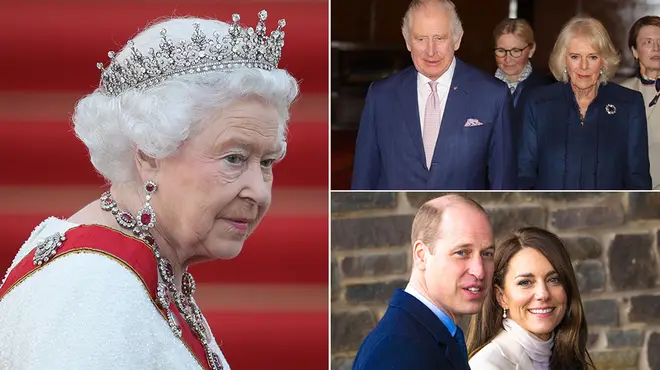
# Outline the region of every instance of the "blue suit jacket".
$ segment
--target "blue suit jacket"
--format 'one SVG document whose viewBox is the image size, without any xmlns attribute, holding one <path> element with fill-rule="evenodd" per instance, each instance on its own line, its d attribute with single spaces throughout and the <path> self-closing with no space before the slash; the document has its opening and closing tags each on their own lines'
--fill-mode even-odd
<svg viewBox="0 0 660 370">
<path fill-rule="evenodd" d="M 433 312 L 421 302 L 401 289 L 397 289 L 390 301 L 387 311 L 374 330 L 366 337 L 359 350 L 353 364 L 353 370 L 470 370 L 466 357 L 461 356 L 460 347 L 444 325 Z"/>
<path fill-rule="evenodd" d="M 375 82 L 370 86 L 360 124 L 357 138 L 351 189 L 360 190 L 384 189 L 389 190 L 459 190 L 516 189 L 516 162 L 510 117 L 512 106 L 511 97 L 504 83 L 456 58 L 456 65 L 445 108 L 430 170 L 426 166 L 417 98 L 417 70 L 413 67 L 409 67 L 383 80 Z M 484 124 L 480 126 L 464 127 L 469 118 L 476 119 Z"/>
<path fill-rule="evenodd" d="M 526 104 L 518 161 L 518 181 L 521 189 L 565 190 L 606 190 L 651 189 L 651 180 L 649 168 L 647 125 L 643 99 L 640 93 L 612 83 L 600 86 L 596 97 L 589 107 L 584 125 L 580 123 L 578 106 L 569 83 L 560 82 L 533 90 Z"/>
</svg>

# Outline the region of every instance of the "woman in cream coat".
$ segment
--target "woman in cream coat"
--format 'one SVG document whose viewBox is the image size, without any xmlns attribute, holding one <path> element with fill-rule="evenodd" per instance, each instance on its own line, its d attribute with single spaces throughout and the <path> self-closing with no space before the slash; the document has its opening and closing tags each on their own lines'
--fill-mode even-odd
<svg viewBox="0 0 660 370">
<path fill-rule="evenodd" d="M 652 179 L 652 186 L 654 190 L 660 189 L 660 108 L 658 108 L 660 96 L 660 16 L 645 16 L 636 21 L 629 32 L 628 44 L 639 67 L 639 73 L 635 76 L 625 81 L 620 85 L 642 93 L 645 105 L 648 129 L 650 170 Z"/>
<path fill-rule="evenodd" d="M 552 233 L 536 227 L 526 227 L 516 231 L 496 248 L 494 260 L 495 266 L 493 285 L 487 294 L 482 311 L 473 317 L 469 329 L 467 343 L 470 356 L 469 364 L 472 369 L 485 370 L 537 370 L 560 369 L 584 370 L 595 368 L 586 349 L 587 327 L 576 279 L 567 250 L 560 239 Z"/>
</svg>

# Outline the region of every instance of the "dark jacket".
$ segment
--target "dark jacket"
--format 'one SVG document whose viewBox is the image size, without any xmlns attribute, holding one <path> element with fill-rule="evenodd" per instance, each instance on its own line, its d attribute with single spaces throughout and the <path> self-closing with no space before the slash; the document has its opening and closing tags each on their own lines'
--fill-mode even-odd
<svg viewBox="0 0 660 370">
<path fill-rule="evenodd" d="M 359 350 L 353 364 L 353 370 L 469 370 L 468 363 L 455 339 L 451 335 L 448 330 L 435 314 L 421 302 L 411 295 L 398 288 L 390 301 L 388 309 L 374 330 L 366 337 Z"/>
<path fill-rule="evenodd" d="M 596 97 L 587 110 L 585 121 L 581 122 L 577 103 L 569 83 L 558 83 L 533 90 L 524 107 L 522 138 L 519 148 L 518 183 L 521 189 L 565 190 L 605 190 L 652 189 L 649 168 L 647 125 L 642 95 L 638 92 L 610 83 L 600 86 Z"/>
<path fill-rule="evenodd" d="M 373 83 L 369 90 L 358 131 L 351 190 L 465 190 L 516 189 L 516 156 L 511 125 L 511 97 L 508 89 L 504 83 L 456 58 L 456 65 L 444 112 L 430 170 L 426 166 L 417 97 L 417 70 L 412 66 L 385 79 Z"/>
<path fill-rule="evenodd" d="M 516 147 L 519 145 L 519 141 L 522 133 L 522 125 L 524 114 L 524 107 L 532 91 L 539 87 L 546 86 L 557 82 L 552 76 L 535 70 L 534 68 L 531 74 L 523 81 L 518 84 L 513 94 L 513 99 L 514 107 L 511 116 L 514 140 Z"/>
</svg>

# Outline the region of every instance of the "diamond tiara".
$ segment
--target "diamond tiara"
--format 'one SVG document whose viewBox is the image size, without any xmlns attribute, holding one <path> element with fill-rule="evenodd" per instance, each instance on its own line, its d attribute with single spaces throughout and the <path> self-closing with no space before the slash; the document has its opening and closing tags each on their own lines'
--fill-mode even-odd
<svg viewBox="0 0 660 370">
<path fill-rule="evenodd" d="M 239 25 L 240 15 L 232 14 L 232 23 L 229 27 L 228 34 L 222 37 L 216 30 L 210 38 L 201 31 L 197 22 L 193 24 L 194 29 L 190 40 L 185 40 L 175 43 L 168 39 L 166 29 L 160 30 L 161 40 L 157 50 L 150 48 L 146 56 L 134 47 L 133 41 L 129 41 L 127 45 L 130 49 L 130 55 L 122 62 L 117 61 L 115 52 L 111 51 L 107 54 L 111 60 L 110 64 L 105 68 L 102 63 L 96 63 L 101 72 L 100 88 L 108 95 L 116 96 L 131 88 L 145 89 L 175 76 L 213 71 L 231 71 L 241 68 L 258 68 L 266 70 L 276 69 L 280 59 L 285 35 L 282 29 L 286 24 L 284 19 L 279 20 L 278 27 L 267 36 L 265 21 L 267 17 L 266 9 L 258 13 L 259 20 L 255 28 L 243 28 Z"/>
</svg>

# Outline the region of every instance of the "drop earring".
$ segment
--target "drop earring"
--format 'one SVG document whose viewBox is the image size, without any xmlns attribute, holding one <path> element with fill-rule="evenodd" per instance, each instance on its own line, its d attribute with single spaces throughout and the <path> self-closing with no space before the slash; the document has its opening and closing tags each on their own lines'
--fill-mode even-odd
<svg viewBox="0 0 660 370">
<path fill-rule="evenodd" d="M 503 316 L 502 314 L 503 319 L 506 319 L 507 317 L 507 310 L 505 307 L 503 310 Z"/>
<path fill-rule="evenodd" d="M 157 186 L 155 182 L 150 180 L 145 182 L 144 186 L 146 202 L 144 206 L 140 210 L 138 214 L 137 221 L 137 226 L 145 232 L 154 227 L 156 219 L 155 213 L 150 203 L 151 197 L 157 190 Z"/>
</svg>

